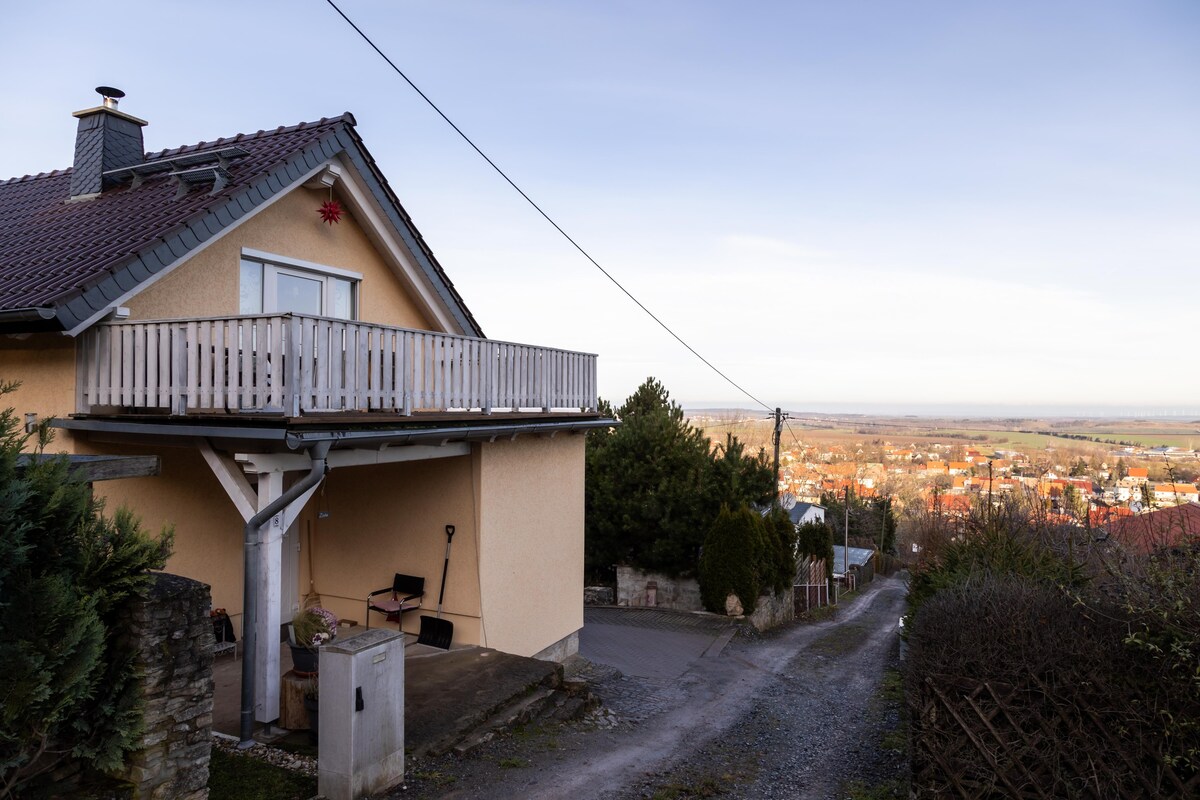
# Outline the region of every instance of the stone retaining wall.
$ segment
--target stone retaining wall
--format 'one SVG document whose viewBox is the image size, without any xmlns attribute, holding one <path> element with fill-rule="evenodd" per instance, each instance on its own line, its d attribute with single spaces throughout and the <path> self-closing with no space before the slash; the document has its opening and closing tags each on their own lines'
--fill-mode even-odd
<svg viewBox="0 0 1200 800">
<path fill-rule="evenodd" d="M 793 589 L 789 589 L 778 595 L 771 593 L 760 596 L 757 602 L 755 610 L 749 618 L 750 623 L 759 631 L 764 631 L 795 619 L 794 598 Z"/>
<path fill-rule="evenodd" d="M 654 607 L 688 611 L 703 611 L 698 582 L 692 578 L 674 578 L 658 573 L 643 572 L 628 566 L 617 566 L 617 606 Z"/>
<path fill-rule="evenodd" d="M 138 800 L 203 800 L 208 797 L 209 764 L 212 738 L 213 675 L 213 633 L 208 611 L 211 605 L 209 586 L 193 580 L 159 572 L 145 601 L 132 611 L 128 632 L 137 642 L 137 664 L 143 673 L 144 723 L 143 748 L 129 757 L 125 778 L 133 783 Z"/>
<path fill-rule="evenodd" d="M 662 574 L 644 572 L 628 566 L 617 566 L 617 606 L 656 607 L 683 611 L 704 612 L 698 581 L 693 578 L 671 578 Z M 758 599 L 755 612 L 747 618 L 754 627 L 762 631 L 795 619 L 794 594 L 790 589 L 779 595 L 768 593 Z"/>
</svg>

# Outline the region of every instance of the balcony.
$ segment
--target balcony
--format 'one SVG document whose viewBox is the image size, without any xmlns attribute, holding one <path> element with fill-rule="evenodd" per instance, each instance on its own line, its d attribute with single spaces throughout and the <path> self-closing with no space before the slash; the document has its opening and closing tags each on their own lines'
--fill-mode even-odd
<svg viewBox="0 0 1200 800">
<path fill-rule="evenodd" d="M 587 411 L 597 409 L 596 356 L 592 354 L 291 313 L 265 315 L 107 323 L 94 326 L 80 337 L 77 350 L 77 412 L 84 414 L 136 413 L 140 409 L 178 415 L 216 412 L 297 417 L 308 414 L 358 412 L 409 415 L 420 412 Z"/>
</svg>

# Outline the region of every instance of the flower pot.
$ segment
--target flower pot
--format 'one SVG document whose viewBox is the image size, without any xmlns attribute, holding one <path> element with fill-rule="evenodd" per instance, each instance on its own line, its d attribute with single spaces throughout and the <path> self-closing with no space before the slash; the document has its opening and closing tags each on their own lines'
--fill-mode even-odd
<svg viewBox="0 0 1200 800">
<path fill-rule="evenodd" d="M 293 645 L 289 645 L 291 650 L 293 665 L 293 669 L 297 674 L 304 675 L 312 675 L 317 674 L 319 661 L 319 650 Z"/>
</svg>

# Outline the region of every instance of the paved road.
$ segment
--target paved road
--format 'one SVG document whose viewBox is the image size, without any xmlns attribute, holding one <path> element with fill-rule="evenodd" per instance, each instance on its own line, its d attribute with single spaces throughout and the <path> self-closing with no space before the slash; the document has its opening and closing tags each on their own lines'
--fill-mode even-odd
<svg viewBox="0 0 1200 800">
<path fill-rule="evenodd" d="M 689 613 L 648 609 L 590 608 L 585 610 L 585 625 L 580 635 L 580 655 L 594 663 L 610 666 L 629 676 L 661 680 L 674 680 L 687 671 L 698 657 L 717 657 L 735 633 L 736 627 L 726 620 Z"/>
<path fill-rule="evenodd" d="M 824 623 L 791 626 L 758 639 L 736 638 L 721 648 L 724 630 L 691 625 L 676 615 L 609 611 L 589 614 L 580 647 L 606 663 L 597 662 L 587 675 L 604 701 L 604 713 L 560 727 L 540 727 L 496 739 L 467 759 L 446 758 L 414 764 L 411 786 L 388 797 L 487 800 L 495 798 L 633 800 L 681 793 L 678 787 L 693 787 L 696 797 L 715 785 L 730 798 L 833 798 L 844 781 L 898 770 L 895 753 L 888 757 L 880 746 L 880 722 L 872 702 L 885 668 L 897 653 L 896 625 L 904 606 L 904 585 L 898 578 L 878 579 Z"/>
</svg>

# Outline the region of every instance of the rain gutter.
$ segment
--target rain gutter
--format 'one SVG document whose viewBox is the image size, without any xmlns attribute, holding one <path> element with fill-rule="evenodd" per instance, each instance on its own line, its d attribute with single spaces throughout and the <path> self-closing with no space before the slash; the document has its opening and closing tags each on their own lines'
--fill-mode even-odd
<svg viewBox="0 0 1200 800">
<path fill-rule="evenodd" d="M 528 434 L 580 431 L 601 428 L 611 428 L 620 425 L 617 421 L 610 419 L 587 419 L 589 420 L 451 427 L 382 431 L 375 430 L 323 431 L 288 431 L 284 438 L 289 449 L 298 450 L 319 442 L 327 442 L 332 445 L 373 446 L 388 444 L 405 444 L 422 441 L 443 441 L 494 440 Z"/>
</svg>

